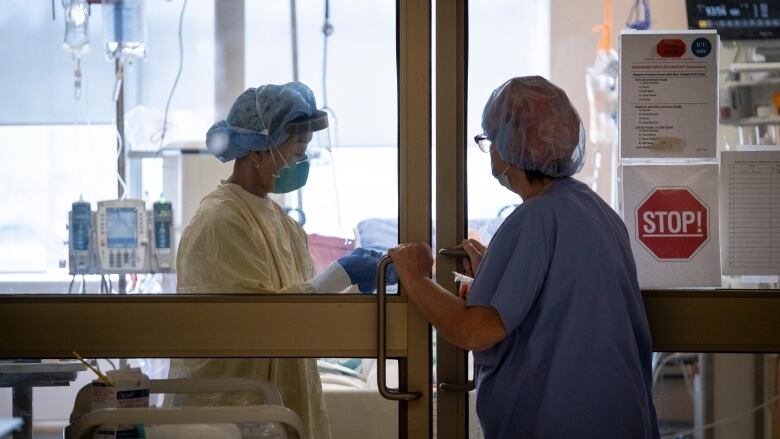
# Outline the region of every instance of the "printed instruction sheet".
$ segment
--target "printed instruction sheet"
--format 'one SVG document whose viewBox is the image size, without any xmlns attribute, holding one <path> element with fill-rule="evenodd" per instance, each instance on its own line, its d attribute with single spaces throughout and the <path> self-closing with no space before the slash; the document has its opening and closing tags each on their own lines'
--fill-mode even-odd
<svg viewBox="0 0 780 439">
<path fill-rule="evenodd" d="M 718 112 L 718 54 L 719 40 L 715 31 L 694 31 L 670 33 L 654 31 L 624 31 L 620 36 L 620 149 L 622 158 L 716 158 Z"/>
<path fill-rule="evenodd" d="M 720 200 L 722 222 L 721 231 L 721 240 L 723 244 L 722 259 L 723 275 L 780 275 L 780 151 L 723 151 L 721 155 L 720 179 L 721 183 Z"/>
</svg>

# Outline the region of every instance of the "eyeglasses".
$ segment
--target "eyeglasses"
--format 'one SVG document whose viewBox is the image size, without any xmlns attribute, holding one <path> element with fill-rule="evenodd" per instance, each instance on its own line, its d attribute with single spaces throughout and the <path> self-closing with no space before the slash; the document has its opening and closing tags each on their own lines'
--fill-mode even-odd
<svg viewBox="0 0 780 439">
<path fill-rule="evenodd" d="M 489 153 L 493 148 L 491 140 L 487 136 L 487 135 L 483 133 L 475 136 L 474 139 L 475 142 L 481 151 L 485 153 Z"/>
</svg>

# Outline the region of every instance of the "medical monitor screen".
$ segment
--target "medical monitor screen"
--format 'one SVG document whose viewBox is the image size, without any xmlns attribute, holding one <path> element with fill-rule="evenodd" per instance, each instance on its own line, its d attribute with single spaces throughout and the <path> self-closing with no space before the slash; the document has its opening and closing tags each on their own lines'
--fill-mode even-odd
<svg viewBox="0 0 780 439">
<path fill-rule="evenodd" d="M 106 208 L 106 215 L 107 246 L 110 248 L 123 248 L 136 247 L 138 238 L 137 228 L 138 214 L 136 208 Z"/>
<path fill-rule="evenodd" d="M 755 40 L 776 39 L 780 38 L 780 0 L 755 0 L 751 1 L 727 0 L 686 0 L 686 4 L 689 29 L 716 29 L 722 40 Z"/>
</svg>

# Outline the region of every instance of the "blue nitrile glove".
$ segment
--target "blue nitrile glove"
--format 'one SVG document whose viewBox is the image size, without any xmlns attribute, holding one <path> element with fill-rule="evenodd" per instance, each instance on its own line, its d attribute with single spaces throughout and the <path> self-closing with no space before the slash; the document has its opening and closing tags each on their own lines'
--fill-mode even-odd
<svg viewBox="0 0 780 439">
<path fill-rule="evenodd" d="M 360 292 L 365 294 L 374 292 L 377 287 L 376 282 L 377 268 L 379 259 L 384 255 L 380 252 L 363 248 L 357 248 L 347 255 L 337 260 L 347 273 L 352 283 L 358 286 Z M 388 284 L 396 284 L 399 280 L 392 264 L 387 270 L 387 280 Z"/>
</svg>

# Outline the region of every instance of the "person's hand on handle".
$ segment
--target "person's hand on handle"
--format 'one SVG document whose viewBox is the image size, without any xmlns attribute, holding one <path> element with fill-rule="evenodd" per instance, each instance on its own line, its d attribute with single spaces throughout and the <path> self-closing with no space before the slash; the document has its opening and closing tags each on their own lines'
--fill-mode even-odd
<svg viewBox="0 0 780 439">
<path fill-rule="evenodd" d="M 431 248 L 427 243 L 423 242 L 412 242 L 414 243 L 402 244 L 395 248 L 389 249 L 388 253 L 393 260 L 396 272 L 402 285 L 410 286 L 418 281 L 429 277 L 434 261 Z"/>
<path fill-rule="evenodd" d="M 464 250 L 468 256 L 463 262 L 464 264 L 465 274 L 470 277 L 474 277 L 487 249 L 488 248 L 475 239 L 466 239 L 456 247 Z"/>
</svg>

